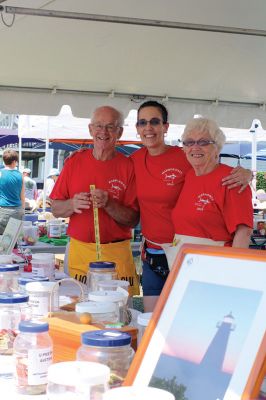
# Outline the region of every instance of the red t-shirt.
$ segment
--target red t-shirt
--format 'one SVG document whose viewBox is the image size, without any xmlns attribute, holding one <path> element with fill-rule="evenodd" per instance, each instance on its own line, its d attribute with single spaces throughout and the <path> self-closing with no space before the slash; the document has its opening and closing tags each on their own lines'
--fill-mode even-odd
<svg viewBox="0 0 266 400">
<path fill-rule="evenodd" d="M 157 156 L 151 156 L 145 147 L 137 151 L 131 156 L 133 160 L 136 178 L 137 191 L 137 195 L 140 207 L 141 223 L 142 232 L 146 238 L 158 243 L 172 242 L 174 234 L 174 227 L 171 220 L 171 212 L 175 204 L 182 189 L 186 173 L 191 167 L 186 158 L 181 148 L 177 147 L 169 146 L 166 152 Z"/>
<path fill-rule="evenodd" d="M 200 176 L 196 176 L 193 169 L 189 171 L 186 177 L 182 192 L 172 212 L 172 217 L 176 233 L 191 236 L 208 238 L 217 241 L 223 241 L 228 242 L 227 245 L 231 245 L 235 231 L 238 225 L 243 224 L 253 228 L 253 219 L 252 196 L 249 186 L 242 193 L 238 193 L 239 188 L 229 189 L 225 186 L 223 186 L 221 181 L 223 177 L 228 176 L 232 168 L 221 163 L 215 170 L 208 174 Z"/>
<path fill-rule="evenodd" d="M 90 185 L 94 184 L 98 188 L 108 191 L 110 197 L 119 201 L 123 205 L 138 209 L 138 204 L 136 198 L 136 188 L 133 164 L 131 160 L 118 152 L 113 159 L 105 161 L 100 161 L 95 159 L 92 154 L 92 149 L 87 150 L 76 154 L 67 160 L 50 196 L 53 199 L 64 200 L 72 198 L 77 193 L 90 191 Z M 68 230 L 69 236 L 81 241 L 90 243 L 95 241 L 94 229 L 93 208 L 87 210 L 83 210 L 81 214 L 75 213 L 71 215 Z M 101 243 L 108 243 L 117 240 L 131 239 L 131 228 L 119 224 L 102 209 L 99 209 L 99 223 Z"/>
</svg>

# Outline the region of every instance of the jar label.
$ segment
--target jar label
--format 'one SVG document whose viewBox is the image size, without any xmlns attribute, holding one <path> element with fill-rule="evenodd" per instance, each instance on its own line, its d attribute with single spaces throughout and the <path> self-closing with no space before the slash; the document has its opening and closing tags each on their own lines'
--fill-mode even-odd
<svg viewBox="0 0 266 400">
<path fill-rule="evenodd" d="M 32 310 L 32 317 L 38 317 L 47 316 L 49 310 L 50 304 L 49 305 L 50 300 L 50 296 L 48 293 L 48 295 L 44 297 L 40 297 L 36 294 L 35 296 L 34 294 L 29 296 L 29 305 L 31 306 Z"/>
<path fill-rule="evenodd" d="M 46 348 L 38 349 L 28 349 L 28 356 L 16 355 L 16 368 L 18 385 L 32 385 L 47 384 L 47 378 L 48 368 L 52 363 L 52 359 L 53 353 L 51 347 Z"/>
<path fill-rule="evenodd" d="M 61 225 L 49 225 L 48 233 L 48 237 L 53 238 L 53 237 L 56 238 L 61 237 Z"/>
</svg>

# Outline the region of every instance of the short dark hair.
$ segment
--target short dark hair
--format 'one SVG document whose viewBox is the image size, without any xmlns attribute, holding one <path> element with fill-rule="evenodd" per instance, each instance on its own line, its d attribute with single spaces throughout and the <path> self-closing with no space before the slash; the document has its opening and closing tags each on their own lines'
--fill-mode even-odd
<svg viewBox="0 0 266 400">
<path fill-rule="evenodd" d="M 18 163 L 19 156 L 18 158 L 18 154 L 15 150 L 11 149 L 6 149 L 3 153 L 3 160 L 5 165 L 11 165 L 13 161 L 17 161 Z"/>
<path fill-rule="evenodd" d="M 140 110 L 146 107 L 154 107 L 158 109 L 161 112 L 163 121 L 164 124 L 168 122 L 168 111 L 164 105 L 156 101 L 150 100 L 151 101 L 147 101 L 141 104 L 138 110 L 138 116 L 140 111 Z"/>
</svg>

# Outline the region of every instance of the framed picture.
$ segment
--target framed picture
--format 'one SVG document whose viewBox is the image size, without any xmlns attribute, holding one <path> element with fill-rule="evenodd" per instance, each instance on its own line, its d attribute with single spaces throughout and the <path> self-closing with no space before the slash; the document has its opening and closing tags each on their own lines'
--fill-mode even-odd
<svg viewBox="0 0 266 400">
<path fill-rule="evenodd" d="M 226 400 L 255 399 L 265 374 L 266 338 L 266 251 L 227 248 L 196 245 L 185 245 L 180 249 L 173 266 L 131 366 L 125 384 L 130 385 L 147 385 L 161 388 L 172 392 L 177 400 Z"/>
<path fill-rule="evenodd" d="M 19 235 L 23 224 L 23 221 L 11 217 L 9 219 L 2 236 L 1 235 L 0 242 L 0 254 L 11 254 L 17 241 Z"/>
</svg>

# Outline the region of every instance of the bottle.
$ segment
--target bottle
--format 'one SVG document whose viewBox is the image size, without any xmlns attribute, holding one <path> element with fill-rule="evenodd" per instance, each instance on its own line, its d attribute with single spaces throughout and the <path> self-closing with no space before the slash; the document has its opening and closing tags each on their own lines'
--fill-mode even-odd
<svg viewBox="0 0 266 400">
<path fill-rule="evenodd" d="M 134 355 L 134 351 L 131 346 L 131 336 L 127 333 L 116 330 L 98 330 L 94 331 L 89 331 L 81 334 L 82 345 L 78 348 L 76 358 L 80 361 L 92 361 L 101 363 L 108 366 L 111 370 L 111 374 L 109 384 L 110 388 L 122 385 L 125 378 Z"/>
<path fill-rule="evenodd" d="M 114 262 L 102 261 L 97 261 L 89 263 L 89 267 L 87 279 L 88 283 L 88 289 L 89 291 L 93 291 L 97 290 L 98 284 L 99 281 L 115 279 L 117 279 L 116 265 Z"/>
<path fill-rule="evenodd" d="M 18 392 L 22 394 L 38 394 L 45 393 L 47 383 L 48 367 L 52 364 L 53 356 L 53 344 L 48 332 L 49 326 L 47 322 L 30 320 L 32 321 L 21 321 L 19 325 L 19 333 L 14 341 L 13 350 L 15 365 L 15 380 Z"/>
</svg>

